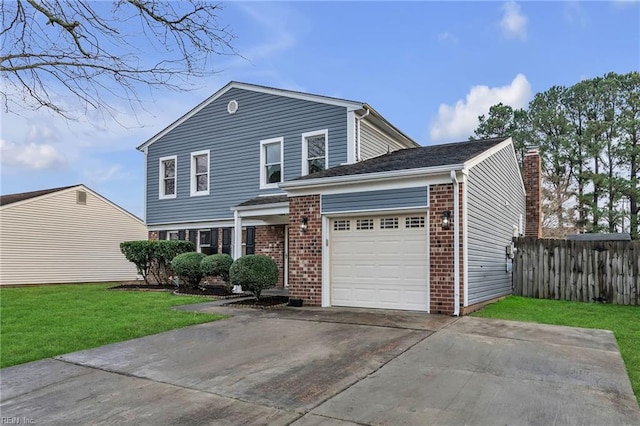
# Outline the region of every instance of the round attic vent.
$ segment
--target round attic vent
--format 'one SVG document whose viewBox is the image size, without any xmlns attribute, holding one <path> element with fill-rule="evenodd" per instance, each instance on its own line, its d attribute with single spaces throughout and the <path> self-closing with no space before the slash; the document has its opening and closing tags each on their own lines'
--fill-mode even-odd
<svg viewBox="0 0 640 426">
<path fill-rule="evenodd" d="M 229 114 L 235 114 L 238 109 L 238 103 L 236 100 L 232 100 L 228 103 L 227 108 L 227 110 Z"/>
</svg>

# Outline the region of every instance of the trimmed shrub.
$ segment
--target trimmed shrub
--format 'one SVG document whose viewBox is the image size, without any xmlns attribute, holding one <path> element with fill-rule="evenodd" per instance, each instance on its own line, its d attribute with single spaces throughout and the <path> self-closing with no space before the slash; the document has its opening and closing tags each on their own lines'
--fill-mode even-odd
<svg viewBox="0 0 640 426">
<path fill-rule="evenodd" d="M 146 284 L 149 284 L 148 277 L 151 273 L 154 257 L 154 250 L 153 241 L 142 240 L 138 241 L 127 241 L 120 243 L 120 247 L 121 251 L 127 260 L 135 264 L 137 271 L 143 278 Z"/>
<path fill-rule="evenodd" d="M 240 285 L 244 291 L 250 291 L 255 297 L 259 301 L 262 290 L 274 287 L 278 279 L 278 269 L 274 260 L 268 256 L 262 255 L 246 255 L 234 261 L 230 269 L 230 280 L 232 285 Z"/>
<path fill-rule="evenodd" d="M 201 265 L 202 272 L 204 276 L 216 276 L 221 278 L 225 283 L 228 290 L 230 290 L 230 281 L 229 274 L 230 268 L 233 262 L 233 258 L 228 254 L 214 254 L 206 257 L 202 260 Z"/>
<path fill-rule="evenodd" d="M 126 259 L 135 264 L 138 272 L 143 278 L 148 285 L 149 283 L 149 277 L 153 277 L 158 284 L 168 283 L 171 272 L 170 266 L 173 258 L 179 254 L 189 252 L 193 252 L 195 248 L 192 242 L 180 240 L 141 240 L 139 241 L 127 241 L 120 244 L 120 248 Z"/>
<path fill-rule="evenodd" d="M 195 246 L 191 241 L 179 240 L 160 240 L 158 241 L 154 241 L 154 265 L 152 269 L 152 272 L 160 283 L 169 283 L 169 277 L 173 274 L 171 266 L 173 259 L 177 256 L 184 253 L 195 252 Z"/>
<path fill-rule="evenodd" d="M 198 287 L 203 276 L 200 264 L 203 259 L 206 255 L 202 253 L 194 252 L 178 254 L 171 262 L 171 268 L 176 275 L 190 287 L 194 288 Z"/>
</svg>

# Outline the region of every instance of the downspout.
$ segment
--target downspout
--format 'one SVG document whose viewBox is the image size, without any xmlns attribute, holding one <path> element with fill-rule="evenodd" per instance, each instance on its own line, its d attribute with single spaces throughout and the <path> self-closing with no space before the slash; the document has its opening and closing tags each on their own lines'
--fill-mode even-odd
<svg viewBox="0 0 640 426">
<path fill-rule="evenodd" d="M 361 116 L 359 116 L 355 115 L 356 121 L 356 129 L 357 133 L 356 146 L 356 162 L 360 161 L 361 159 L 361 128 L 360 123 L 362 119 L 366 118 L 370 114 L 370 110 L 363 106 L 363 108 L 366 112 Z"/>
<path fill-rule="evenodd" d="M 459 252 L 460 234 L 458 221 L 460 217 L 459 194 L 459 183 L 456 174 L 456 170 L 451 170 L 450 175 L 453 184 L 454 206 L 454 217 L 453 221 L 454 227 L 454 311 L 453 316 L 459 316 L 459 308 L 460 294 L 459 290 L 460 284 L 460 269 Z"/>
</svg>

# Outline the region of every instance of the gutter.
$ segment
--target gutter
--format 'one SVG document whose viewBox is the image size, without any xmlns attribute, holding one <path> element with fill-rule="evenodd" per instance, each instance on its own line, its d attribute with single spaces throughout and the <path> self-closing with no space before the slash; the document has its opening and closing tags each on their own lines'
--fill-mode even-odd
<svg viewBox="0 0 640 426">
<path fill-rule="evenodd" d="M 407 169 L 368 173 L 364 173 L 340 176 L 318 178 L 284 182 L 277 184 L 280 188 L 288 192 L 300 189 L 306 189 L 336 185 L 348 183 L 377 181 L 424 175 L 433 175 L 440 174 L 462 169 L 465 164 L 454 164 L 450 165 L 412 169 Z"/>
<path fill-rule="evenodd" d="M 455 170 L 451 170 L 450 175 L 453 183 L 454 207 L 454 217 L 453 221 L 454 225 L 454 311 L 453 316 L 459 316 L 459 308 L 460 294 L 459 290 L 460 282 L 460 263 L 459 254 L 460 233 L 459 228 L 460 224 L 458 223 L 460 215 L 459 194 L 459 184 Z"/>
</svg>

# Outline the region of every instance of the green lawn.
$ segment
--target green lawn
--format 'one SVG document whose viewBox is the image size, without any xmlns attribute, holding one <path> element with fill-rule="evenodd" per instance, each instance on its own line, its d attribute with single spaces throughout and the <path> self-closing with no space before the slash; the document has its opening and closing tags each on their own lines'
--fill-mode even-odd
<svg viewBox="0 0 640 426">
<path fill-rule="evenodd" d="M 473 314 L 475 316 L 570 326 L 586 328 L 604 329 L 613 331 L 619 347 L 637 399 L 640 400 L 640 306 L 628 306 L 597 304 L 537 299 L 511 296 L 501 301 L 492 304 Z"/>
<path fill-rule="evenodd" d="M 172 329 L 222 319 L 220 315 L 187 312 L 172 310 L 173 306 L 202 302 L 203 298 L 176 296 L 163 292 L 108 291 L 114 284 L 86 285 L 64 285 L 18 288 L 0 288 L 0 367 L 5 367 L 152 334 Z"/>
</svg>

